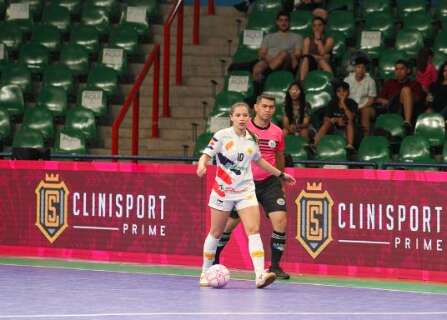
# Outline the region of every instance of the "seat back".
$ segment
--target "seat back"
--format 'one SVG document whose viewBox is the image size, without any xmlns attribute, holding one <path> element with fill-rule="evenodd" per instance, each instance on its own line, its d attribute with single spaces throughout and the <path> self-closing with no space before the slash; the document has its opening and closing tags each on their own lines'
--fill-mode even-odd
<svg viewBox="0 0 447 320">
<path fill-rule="evenodd" d="M 425 138 L 429 143 L 430 147 L 436 147 L 444 145 L 445 135 L 445 121 L 444 117 L 440 114 L 436 113 L 424 113 L 419 115 L 416 122 L 415 130 L 415 134 L 419 135 Z"/>
<path fill-rule="evenodd" d="M 389 142 L 385 137 L 381 136 L 367 136 L 362 139 L 359 147 L 358 156 L 358 160 L 363 161 L 374 162 L 378 164 L 379 168 L 382 167 L 383 163 L 391 160 L 390 151 L 390 146 Z"/>
</svg>

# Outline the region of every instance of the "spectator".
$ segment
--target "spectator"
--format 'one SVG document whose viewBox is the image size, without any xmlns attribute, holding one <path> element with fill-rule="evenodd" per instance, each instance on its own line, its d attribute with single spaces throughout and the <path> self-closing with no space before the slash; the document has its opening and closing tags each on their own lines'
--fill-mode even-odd
<svg viewBox="0 0 447 320">
<path fill-rule="evenodd" d="M 289 32 L 289 13 L 282 11 L 277 14 L 276 18 L 277 32 L 267 35 L 263 41 L 259 53 L 259 62 L 254 66 L 253 71 L 254 80 L 258 82 L 262 81 L 264 72 L 268 69 L 273 70 L 284 69 L 294 71 L 298 65 L 298 61 L 303 45 L 303 40 L 301 36 L 295 33 Z"/>
<path fill-rule="evenodd" d="M 411 70 L 407 61 L 399 60 L 395 63 L 395 79 L 386 80 L 377 100 L 375 101 L 389 112 L 403 113 L 406 129 L 410 129 L 414 118 L 425 109 L 425 103 L 424 103 L 426 95 L 421 86 L 418 82 L 409 78 Z"/>
<path fill-rule="evenodd" d="M 346 149 L 353 150 L 354 148 L 354 133 L 355 115 L 358 108 L 357 104 L 353 99 L 349 98 L 350 91 L 349 90 L 349 84 L 345 82 L 341 82 L 336 85 L 336 96 L 328 105 L 324 118 L 323 124 L 315 137 L 315 144 L 318 144 L 322 137 L 331 130 L 341 130 L 345 133 L 347 141 Z"/>
<path fill-rule="evenodd" d="M 309 71 L 319 69 L 333 73 L 332 72 L 332 68 L 330 64 L 331 53 L 334 45 L 333 37 L 325 35 L 325 20 L 319 17 L 314 17 L 312 21 L 312 36 L 304 38 L 300 71 L 300 79 L 304 80 Z"/>
<path fill-rule="evenodd" d="M 432 62 L 433 53 L 432 53 L 431 49 L 427 48 L 422 48 L 419 52 L 416 61 L 416 79 L 421 85 L 425 92 L 428 92 L 431 84 L 435 82 L 437 77 L 437 72 L 435 67 Z"/>
<path fill-rule="evenodd" d="M 366 72 L 366 68 L 368 61 L 361 57 L 357 57 L 354 63 L 354 72 L 351 73 L 343 80 L 349 84 L 350 92 L 350 97 L 358 104 L 358 108 L 360 111 L 360 117 L 362 129 L 365 135 L 369 135 L 370 131 L 370 124 L 375 116 L 375 111 L 373 105 L 375 99 L 377 95 L 375 80 Z"/>
<path fill-rule="evenodd" d="M 284 135 L 299 135 L 303 137 L 307 140 L 309 140 L 310 118 L 310 108 L 309 104 L 305 100 L 305 94 L 301 85 L 299 81 L 294 82 L 290 85 L 286 94 L 285 105 L 285 115 L 283 118 L 283 129 Z"/>
<path fill-rule="evenodd" d="M 432 99 L 431 110 L 440 113 L 447 119 L 447 62 L 444 62 L 439 69 L 437 79 L 437 81 L 430 86 L 430 95 Z"/>
</svg>

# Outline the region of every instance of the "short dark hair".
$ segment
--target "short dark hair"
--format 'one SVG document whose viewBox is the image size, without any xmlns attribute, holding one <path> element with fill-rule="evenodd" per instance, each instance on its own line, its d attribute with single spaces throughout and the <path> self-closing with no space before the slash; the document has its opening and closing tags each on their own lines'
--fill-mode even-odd
<svg viewBox="0 0 447 320">
<path fill-rule="evenodd" d="M 290 21 L 290 13 L 288 11 L 282 10 L 278 12 L 276 16 L 276 20 L 277 20 L 282 16 L 286 16 Z"/>
<path fill-rule="evenodd" d="M 275 96 L 272 95 L 267 93 L 263 93 L 257 97 L 256 103 L 258 103 L 263 99 L 272 100 L 270 101 L 276 102 Z"/>
<path fill-rule="evenodd" d="M 404 65 L 408 70 L 410 68 L 410 64 L 407 60 L 401 59 L 400 59 L 395 62 L 395 66 L 399 64 L 400 64 Z"/>
<path fill-rule="evenodd" d="M 323 25 L 326 25 L 326 20 L 319 16 L 315 16 L 314 18 L 313 16 L 312 23 L 315 21 L 320 20 L 318 21 L 322 22 Z"/>
<path fill-rule="evenodd" d="M 368 59 L 367 59 L 364 57 L 357 57 L 354 61 L 354 65 L 362 65 L 367 66 L 369 63 Z"/>
<path fill-rule="evenodd" d="M 337 82 L 335 86 L 335 90 L 339 90 L 337 89 L 341 88 L 345 90 L 348 91 L 350 90 L 350 87 L 348 83 L 344 81 L 340 81 L 338 82 Z"/>
</svg>

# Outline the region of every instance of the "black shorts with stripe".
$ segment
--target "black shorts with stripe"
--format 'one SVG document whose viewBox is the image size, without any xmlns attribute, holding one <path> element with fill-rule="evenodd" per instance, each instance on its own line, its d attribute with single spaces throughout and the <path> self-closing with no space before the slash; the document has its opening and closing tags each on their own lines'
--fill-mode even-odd
<svg viewBox="0 0 447 320">
<path fill-rule="evenodd" d="M 267 218 L 271 212 L 279 211 L 283 211 L 287 212 L 286 205 L 285 196 L 283 191 L 281 182 L 279 178 L 274 176 L 271 176 L 263 180 L 255 181 L 255 190 L 258 201 L 263 208 Z M 233 218 L 238 218 L 237 210 L 233 210 L 230 216 Z"/>
</svg>

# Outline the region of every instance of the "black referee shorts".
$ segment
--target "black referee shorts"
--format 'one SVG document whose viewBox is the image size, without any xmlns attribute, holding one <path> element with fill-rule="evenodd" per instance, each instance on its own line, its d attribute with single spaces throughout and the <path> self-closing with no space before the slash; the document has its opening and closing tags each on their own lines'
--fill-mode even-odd
<svg viewBox="0 0 447 320">
<path fill-rule="evenodd" d="M 279 178 L 274 176 L 272 176 L 260 181 L 255 181 L 255 190 L 258 202 L 260 203 L 268 217 L 271 212 L 282 211 L 287 212 L 286 205 L 285 196 L 283 191 L 281 182 Z M 233 218 L 237 218 L 239 217 L 236 210 L 233 210 L 230 215 Z"/>
</svg>

